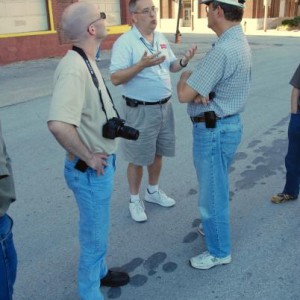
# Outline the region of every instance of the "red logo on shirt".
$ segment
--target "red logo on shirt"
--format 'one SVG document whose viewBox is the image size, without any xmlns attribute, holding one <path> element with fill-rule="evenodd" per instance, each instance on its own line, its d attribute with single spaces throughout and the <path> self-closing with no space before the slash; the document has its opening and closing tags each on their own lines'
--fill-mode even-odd
<svg viewBox="0 0 300 300">
<path fill-rule="evenodd" d="M 160 44 L 161 49 L 167 49 L 167 45 L 165 44 Z"/>
</svg>

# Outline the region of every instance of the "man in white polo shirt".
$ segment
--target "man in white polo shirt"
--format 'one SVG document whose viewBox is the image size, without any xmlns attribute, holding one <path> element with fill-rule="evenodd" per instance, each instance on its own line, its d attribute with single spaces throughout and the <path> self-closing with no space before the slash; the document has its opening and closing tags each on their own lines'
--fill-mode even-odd
<svg viewBox="0 0 300 300">
<path fill-rule="evenodd" d="M 132 219 L 138 222 L 146 221 L 147 217 L 142 199 L 138 197 L 143 173 L 143 165 L 148 167 L 148 186 L 145 196 L 146 201 L 168 207 L 175 205 L 175 201 L 158 188 L 158 183 L 162 165 L 162 156 L 175 156 L 175 149 L 174 116 L 170 99 L 172 91 L 171 85 L 170 72 L 177 72 L 183 69 L 194 55 L 196 50 L 195 46 L 189 49 L 182 58 L 176 58 L 166 38 L 160 33 L 155 31 L 157 24 L 157 9 L 154 5 L 152 0 L 130 0 L 129 9 L 134 24 L 132 30 L 122 35 L 115 43 L 112 51 L 111 66 L 111 80 L 114 85 L 121 85 L 121 90 L 124 100 L 124 112 L 127 124 L 139 130 L 140 134 L 138 141 L 122 141 L 125 158 L 129 163 L 127 173 L 130 191 L 131 194 L 129 208 Z"/>
</svg>

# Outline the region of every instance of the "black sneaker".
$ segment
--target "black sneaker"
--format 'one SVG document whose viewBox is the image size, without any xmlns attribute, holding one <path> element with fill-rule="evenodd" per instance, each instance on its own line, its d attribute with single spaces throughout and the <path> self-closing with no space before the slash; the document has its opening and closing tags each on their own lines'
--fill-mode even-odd
<svg viewBox="0 0 300 300">
<path fill-rule="evenodd" d="M 123 272 L 108 270 L 108 272 L 106 276 L 101 279 L 101 286 L 116 287 L 122 286 L 128 284 L 128 283 L 130 279 L 129 275 L 127 273 Z"/>
</svg>

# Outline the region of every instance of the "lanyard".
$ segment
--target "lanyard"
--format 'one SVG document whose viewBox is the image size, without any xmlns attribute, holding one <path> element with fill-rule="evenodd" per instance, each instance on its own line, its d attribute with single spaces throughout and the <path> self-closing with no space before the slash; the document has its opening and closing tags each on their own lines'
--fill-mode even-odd
<svg viewBox="0 0 300 300">
<path fill-rule="evenodd" d="M 94 84 L 97 89 L 99 96 L 100 101 L 101 103 L 102 109 L 106 117 L 107 122 L 108 120 L 108 119 L 106 111 L 103 100 L 101 91 L 99 87 L 99 82 L 96 76 L 88 58 L 85 53 L 81 48 L 74 46 L 71 49 L 77 52 L 83 59 L 85 62 L 90 73 Z M 114 105 L 114 103 L 110 93 L 104 81 L 103 81 L 109 96 L 113 107 L 119 119 L 119 115 Z"/>
<path fill-rule="evenodd" d="M 143 43 L 145 47 L 149 50 L 152 55 L 156 52 L 154 50 L 152 46 L 151 49 L 149 46 L 145 41 L 143 37 L 140 37 L 141 42 Z M 156 40 L 156 49 L 158 53 L 159 51 L 158 47 L 158 43 Z M 162 69 L 161 65 L 160 64 L 158 65 L 160 69 Z"/>
<path fill-rule="evenodd" d="M 145 41 L 143 37 L 140 38 L 141 41 L 144 45 L 150 52 L 152 54 L 156 53 L 155 52 L 152 46 L 151 49 L 149 46 Z M 156 47 L 157 53 L 159 51 L 158 48 L 158 44 L 156 40 Z"/>
</svg>

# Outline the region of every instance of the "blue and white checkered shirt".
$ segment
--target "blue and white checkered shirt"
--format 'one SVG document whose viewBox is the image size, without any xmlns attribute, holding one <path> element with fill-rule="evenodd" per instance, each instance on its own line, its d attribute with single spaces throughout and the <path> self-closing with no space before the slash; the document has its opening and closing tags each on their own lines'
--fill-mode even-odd
<svg viewBox="0 0 300 300">
<path fill-rule="evenodd" d="M 210 101 L 208 105 L 189 103 L 187 109 L 189 116 L 198 116 L 207 111 L 215 111 L 218 117 L 223 117 L 240 113 L 244 109 L 249 91 L 251 76 L 251 51 L 248 43 L 240 25 L 237 25 L 225 31 L 219 38 L 212 48 L 199 63 L 187 81 L 187 84 L 202 96 L 208 96 L 210 92 L 215 92 L 215 97 Z"/>
</svg>

